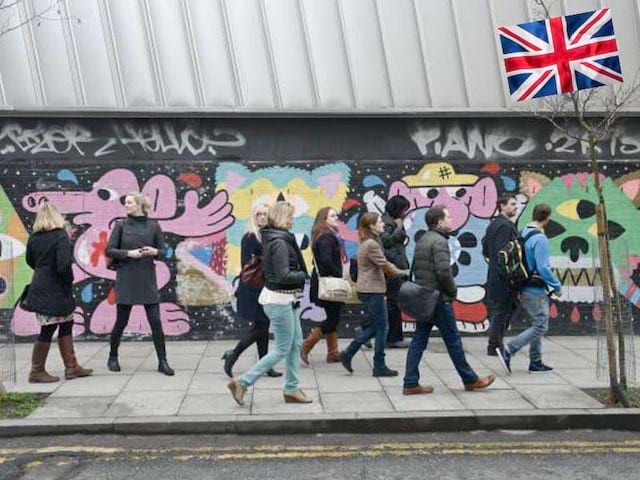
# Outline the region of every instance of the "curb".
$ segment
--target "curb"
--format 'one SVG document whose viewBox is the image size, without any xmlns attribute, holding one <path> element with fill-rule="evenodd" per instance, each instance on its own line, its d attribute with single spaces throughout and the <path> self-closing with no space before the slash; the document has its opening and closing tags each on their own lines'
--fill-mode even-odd
<svg viewBox="0 0 640 480">
<path fill-rule="evenodd" d="M 607 408 L 588 410 L 557 410 L 535 411 L 531 410 L 438 412 L 413 412 L 389 414 L 318 414 L 310 418 L 291 415 L 268 415 L 252 416 L 240 415 L 177 417 L 125 417 L 86 419 L 28 419 L 0 421 L 0 437 L 88 434 L 122 434 L 145 435 L 170 434 L 221 434 L 254 435 L 368 433 L 409 433 L 487 430 L 530 430 L 603 429 L 640 431 L 640 409 Z"/>
</svg>

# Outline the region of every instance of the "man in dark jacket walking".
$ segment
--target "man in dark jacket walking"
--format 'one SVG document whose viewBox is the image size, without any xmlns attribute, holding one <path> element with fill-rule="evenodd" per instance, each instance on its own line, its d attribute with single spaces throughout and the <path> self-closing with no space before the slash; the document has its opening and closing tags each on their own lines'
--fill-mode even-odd
<svg viewBox="0 0 640 480">
<path fill-rule="evenodd" d="M 498 198 L 497 205 L 500 213 L 493 219 L 486 232 L 483 242 L 483 255 L 489 262 L 486 286 L 487 297 L 490 315 L 490 327 L 487 354 L 491 356 L 497 356 L 496 349 L 502 349 L 505 332 L 508 328 L 511 318 L 517 307 L 517 293 L 510 291 L 505 279 L 501 278 L 498 265 L 498 252 L 509 242 L 517 238 L 518 234 L 514 221 L 517 214 L 517 203 L 514 195 L 506 194 Z"/>
<path fill-rule="evenodd" d="M 403 395 L 429 394 L 433 392 L 433 387 L 419 385 L 419 365 L 434 325 L 438 327 L 450 357 L 463 382 L 465 389 L 470 391 L 488 387 L 495 379 L 494 375 L 479 377 L 467 362 L 457 327 L 452 304 L 457 294 L 457 289 L 450 266 L 450 251 L 448 239 L 452 227 L 451 216 L 444 205 L 435 205 L 427 211 L 426 220 L 429 229 L 416 244 L 414 263 L 414 280 L 417 284 L 440 291 L 440 298 L 433 317 L 428 319 L 417 319 L 415 333 L 407 353 Z"/>
<path fill-rule="evenodd" d="M 397 195 L 388 199 L 382 219 L 384 223 L 384 231 L 380 236 L 386 259 L 400 270 L 409 270 L 409 264 L 406 253 L 406 246 L 408 238 L 403 225 L 404 217 L 410 206 L 409 202 L 404 196 Z M 387 281 L 387 302 L 389 329 L 387 336 L 387 348 L 408 348 L 408 342 L 404 340 L 401 313 L 397 303 L 397 295 L 403 279 L 396 277 L 389 277 Z"/>
</svg>

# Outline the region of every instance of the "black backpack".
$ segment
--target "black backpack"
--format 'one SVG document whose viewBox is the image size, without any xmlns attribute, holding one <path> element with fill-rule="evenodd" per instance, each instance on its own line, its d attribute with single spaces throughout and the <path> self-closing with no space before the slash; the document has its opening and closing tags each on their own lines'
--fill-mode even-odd
<svg viewBox="0 0 640 480">
<path fill-rule="evenodd" d="M 532 236 L 543 233 L 536 229 L 523 237 L 517 236 L 506 244 L 498 253 L 498 270 L 500 278 L 504 280 L 510 292 L 519 292 L 527 285 L 542 282 L 536 273 L 531 271 L 527 264 L 524 248 L 525 244 Z"/>
</svg>

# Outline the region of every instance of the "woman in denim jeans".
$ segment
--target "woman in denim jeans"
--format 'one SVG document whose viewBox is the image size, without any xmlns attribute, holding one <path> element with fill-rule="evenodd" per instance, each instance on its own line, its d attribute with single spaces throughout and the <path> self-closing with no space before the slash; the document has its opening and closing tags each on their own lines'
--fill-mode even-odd
<svg viewBox="0 0 640 480">
<path fill-rule="evenodd" d="M 406 276 L 407 272 L 399 269 L 386 260 L 379 237 L 384 230 L 384 223 L 378 214 L 370 212 L 364 214 L 360 219 L 358 227 L 358 233 L 360 241 L 357 256 L 358 271 L 357 286 L 358 297 L 363 303 L 370 321 L 364 329 L 356 336 L 348 347 L 340 355 L 340 360 L 345 369 L 351 373 L 353 372 L 351 362 L 353 357 L 365 342 L 375 336 L 375 347 L 373 377 L 383 377 L 398 376 L 398 371 L 390 369 L 386 366 L 384 349 L 388 330 L 388 314 L 386 298 L 386 287 L 385 274 L 392 276 Z"/>
<path fill-rule="evenodd" d="M 294 308 L 302 294 L 305 283 L 308 277 L 304 260 L 293 234 L 289 231 L 293 223 L 294 207 L 287 202 L 279 201 L 269 208 L 267 217 L 268 225 L 261 232 L 263 247 L 263 268 L 265 276 L 265 286 L 260 293 L 259 300 L 272 325 L 275 338 L 275 350 L 266 355 L 236 380 L 229 382 L 228 387 L 235 401 L 244 406 L 244 396 L 247 389 L 282 360 L 286 360 L 286 371 L 284 391 L 284 399 L 286 403 L 311 403 L 312 401 L 299 389 L 298 372 L 302 334 L 300 321 L 296 318 Z"/>
</svg>

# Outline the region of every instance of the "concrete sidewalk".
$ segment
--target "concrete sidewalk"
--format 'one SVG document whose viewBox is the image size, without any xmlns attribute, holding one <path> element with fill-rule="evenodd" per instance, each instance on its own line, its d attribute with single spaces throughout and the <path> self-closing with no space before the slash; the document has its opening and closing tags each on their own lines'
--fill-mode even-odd
<svg viewBox="0 0 640 480">
<path fill-rule="evenodd" d="M 387 350 L 387 364 L 401 371 L 396 378 L 373 378 L 371 369 L 373 352 L 365 349 L 353 359 L 354 375 L 349 375 L 340 364 L 325 363 L 325 344 L 319 344 L 312 353 L 312 367 L 300 367 L 302 389 L 315 400 L 309 405 L 284 404 L 282 397 L 283 378 L 262 378 L 247 394 L 245 407 L 237 406 L 226 389 L 228 379 L 222 371 L 221 353 L 235 345 L 234 341 L 196 342 L 167 342 L 169 363 L 177 372 L 173 378 L 156 372 L 157 363 L 151 342 L 129 342 L 122 345 L 120 352 L 121 373 L 112 373 L 105 369 L 109 346 L 104 342 L 77 342 L 77 355 L 83 366 L 95 369 L 92 377 L 49 384 L 27 384 L 31 344 L 16 345 L 18 381 L 10 390 L 51 393 L 45 403 L 26 419 L 0 421 L 0 435 L 41 432 L 102 431 L 151 431 L 282 431 L 336 431 L 353 429 L 363 431 L 392 428 L 463 429 L 480 428 L 562 428 L 575 426 L 572 419 L 591 428 L 607 426 L 606 419 L 631 427 L 638 417 L 638 410 L 608 409 L 581 390 L 585 388 L 606 388 L 606 380 L 596 378 L 596 339 L 587 337 L 551 337 L 543 341 L 544 361 L 555 368 L 553 373 L 532 375 L 527 372 L 528 357 L 525 351 L 512 360 L 513 375 L 505 375 L 497 358 L 486 356 L 486 338 L 463 338 L 469 362 L 480 375 L 494 373 L 499 377 L 487 391 L 466 392 L 439 338 L 433 338 L 422 360 L 421 383 L 433 385 L 436 391 L 432 395 L 402 396 L 402 381 L 406 350 Z M 233 373 L 239 374 L 256 360 L 255 348 L 250 348 L 237 362 Z M 55 345 L 47 365 L 50 373 L 62 376 L 63 368 Z M 349 340 L 343 339 L 340 347 L 346 346 Z"/>
</svg>

